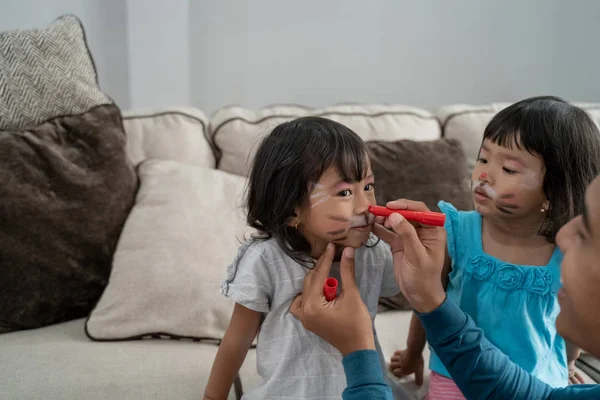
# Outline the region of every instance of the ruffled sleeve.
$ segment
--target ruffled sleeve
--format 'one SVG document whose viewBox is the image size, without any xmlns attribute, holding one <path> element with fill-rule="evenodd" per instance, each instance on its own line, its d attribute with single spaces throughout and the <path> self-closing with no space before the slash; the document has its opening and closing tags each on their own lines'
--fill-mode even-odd
<svg viewBox="0 0 600 400">
<path fill-rule="evenodd" d="M 234 261 L 228 267 L 226 277 L 221 284 L 221 294 L 232 299 L 237 303 L 255 311 L 265 313 L 269 312 L 272 289 L 268 268 L 268 264 L 265 260 L 258 242 L 250 241 L 241 246 Z"/>
<path fill-rule="evenodd" d="M 451 259 L 455 260 L 457 256 L 457 245 L 456 241 L 458 233 L 459 227 L 458 228 L 459 220 L 459 211 L 451 204 L 444 201 L 439 201 L 438 206 L 442 212 L 446 215 L 446 219 L 444 227 L 447 233 L 447 246 L 449 255 Z"/>
</svg>

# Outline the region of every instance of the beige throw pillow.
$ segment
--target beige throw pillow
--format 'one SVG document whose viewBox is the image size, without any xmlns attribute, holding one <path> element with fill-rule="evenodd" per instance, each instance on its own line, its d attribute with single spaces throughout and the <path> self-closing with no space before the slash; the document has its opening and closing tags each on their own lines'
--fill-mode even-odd
<svg viewBox="0 0 600 400">
<path fill-rule="evenodd" d="M 163 336 L 174 338 L 219 339 L 224 336 L 234 304 L 220 294 L 220 284 L 245 235 L 251 233 L 246 228 L 242 207 L 242 194 L 246 182 L 244 178 L 216 170 L 168 161 L 150 160 L 142 163 L 139 168 L 141 186 L 133 209 L 126 223 L 118 245 L 108 286 L 86 323 L 87 335 L 94 340 L 119 340 Z"/>
</svg>

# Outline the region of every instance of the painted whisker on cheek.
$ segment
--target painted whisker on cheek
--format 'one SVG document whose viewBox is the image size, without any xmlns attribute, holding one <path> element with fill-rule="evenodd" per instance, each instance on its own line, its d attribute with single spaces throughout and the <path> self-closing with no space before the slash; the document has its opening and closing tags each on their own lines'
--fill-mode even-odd
<svg viewBox="0 0 600 400">
<path fill-rule="evenodd" d="M 342 236 L 340 237 L 333 238 L 332 237 L 331 242 L 337 243 L 341 243 L 344 242 L 347 238 L 347 236 Z"/>
<path fill-rule="evenodd" d="M 314 194 L 313 193 L 310 197 L 311 203 L 311 208 L 313 208 L 325 202 L 330 199 L 330 195 L 329 195 L 325 192 L 319 192 Z"/>
<path fill-rule="evenodd" d="M 327 219 L 328 218 L 335 221 L 347 223 L 351 221 L 350 220 L 344 217 L 340 216 L 331 215 L 327 215 Z"/>
<path fill-rule="evenodd" d="M 328 193 L 325 191 L 319 191 L 311 193 L 310 198 L 311 199 L 319 198 L 324 196 L 328 196 Z"/>
<path fill-rule="evenodd" d="M 500 211 L 507 214 L 515 214 L 510 210 L 514 210 L 520 208 L 516 205 L 502 202 L 503 201 L 497 201 L 496 204 L 496 208 Z"/>
<path fill-rule="evenodd" d="M 336 236 L 344 233 L 348 231 L 347 230 L 345 227 L 344 229 L 334 230 L 336 231 L 325 232 L 329 235 L 332 236 Z"/>
<path fill-rule="evenodd" d="M 499 205 L 496 205 L 496 208 L 501 212 L 507 214 L 515 214 L 511 211 L 510 211 L 504 207 Z"/>
<path fill-rule="evenodd" d="M 511 193 L 507 194 L 504 194 L 499 196 L 498 199 L 506 200 L 507 199 L 512 199 L 516 197 L 516 195 Z"/>
<path fill-rule="evenodd" d="M 523 181 L 517 185 L 520 187 L 528 189 L 534 189 L 541 185 L 542 181 L 536 172 L 529 170 L 527 171 L 522 173 L 523 179 Z"/>
</svg>

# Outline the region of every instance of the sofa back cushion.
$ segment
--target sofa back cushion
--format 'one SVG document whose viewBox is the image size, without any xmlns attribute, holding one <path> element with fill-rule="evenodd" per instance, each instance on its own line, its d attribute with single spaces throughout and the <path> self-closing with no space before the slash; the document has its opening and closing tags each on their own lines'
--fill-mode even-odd
<svg viewBox="0 0 600 400">
<path fill-rule="evenodd" d="M 120 340 L 153 337 L 204 339 L 221 339 L 225 333 L 234 303 L 220 294 L 220 283 L 225 278 L 227 266 L 233 261 L 238 248 L 251 231 L 246 225 L 242 208 L 242 195 L 246 182 L 245 178 L 212 169 L 164 160 L 146 160 L 139 165 L 140 188 L 118 244 L 109 283 L 101 298 L 88 318 L 85 331 L 91 339 L 102 341 Z"/>
<path fill-rule="evenodd" d="M 400 105 L 338 105 L 317 109 L 294 106 L 277 105 L 255 111 L 240 107 L 229 107 L 218 110 L 210 123 L 210 134 L 217 150 L 217 167 L 221 170 L 240 175 L 247 176 L 254 153 L 261 138 L 270 133 L 272 129 L 280 123 L 304 116 L 319 116 L 332 119 L 348 126 L 366 141 L 371 140 L 380 140 L 391 141 L 406 139 L 421 141 L 438 139 L 441 135 L 439 123 L 430 112 L 419 108 Z"/>
<path fill-rule="evenodd" d="M 198 109 L 191 107 L 175 107 L 158 110 L 146 109 L 139 109 L 123 112 L 123 120 L 128 139 L 127 148 L 128 153 L 135 165 L 147 159 L 155 159 L 168 160 L 210 168 L 214 168 L 216 163 L 215 153 L 211 142 L 208 138 L 208 119 L 204 113 Z"/>
<path fill-rule="evenodd" d="M 35 328 L 86 316 L 97 301 L 107 283 L 111 268 L 113 254 L 124 222 L 133 204 L 138 179 L 125 151 L 126 140 L 120 111 L 101 90 L 97 83 L 96 72 L 86 42 L 82 24 L 75 16 L 67 15 L 43 28 L 0 32 L 0 333 Z"/>
</svg>

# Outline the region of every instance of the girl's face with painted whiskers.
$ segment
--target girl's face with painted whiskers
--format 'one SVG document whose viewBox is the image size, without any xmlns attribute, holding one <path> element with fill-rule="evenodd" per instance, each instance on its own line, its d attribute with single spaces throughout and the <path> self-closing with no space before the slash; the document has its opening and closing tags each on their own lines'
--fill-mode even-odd
<svg viewBox="0 0 600 400">
<path fill-rule="evenodd" d="M 519 216 L 540 215 L 542 209 L 548 209 L 550 203 L 543 192 L 544 164 L 541 158 L 515 146 L 510 147 L 503 147 L 487 139 L 482 144 L 477 162 L 472 174 L 473 192 L 473 198 L 476 210 L 483 215 L 499 215 L 507 217 Z"/>
<path fill-rule="evenodd" d="M 335 168 L 329 167 L 322 175 L 310 194 L 309 203 L 296 209 L 296 216 L 290 221 L 290 225 L 296 226 L 311 245 L 311 256 L 317 258 L 324 252 L 326 245 L 330 242 L 343 246 L 358 248 L 366 244 L 375 218 L 368 211 L 368 206 L 376 204 L 374 189 L 374 180 L 372 172 L 369 166 L 365 179 L 355 182 L 344 181 Z"/>
</svg>

